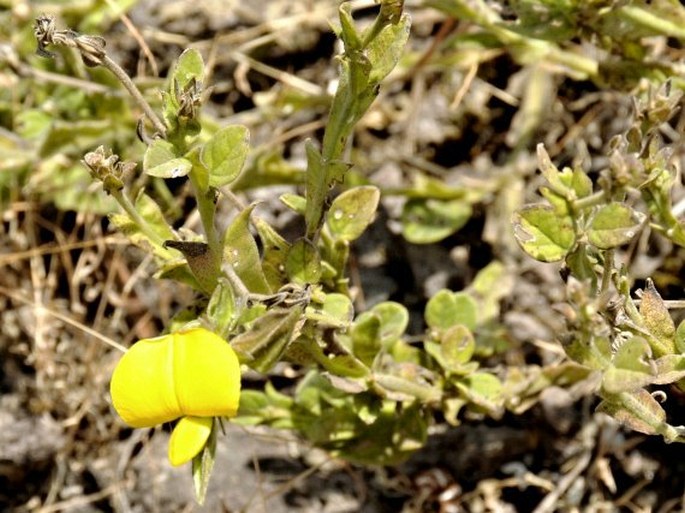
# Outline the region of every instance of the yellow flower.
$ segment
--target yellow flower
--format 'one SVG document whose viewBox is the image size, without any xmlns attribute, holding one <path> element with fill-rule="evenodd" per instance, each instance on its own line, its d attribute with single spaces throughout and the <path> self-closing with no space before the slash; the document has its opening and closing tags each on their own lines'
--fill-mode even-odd
<svg viewBox="0 0 685 513">
<path fill-rule="evenodd" d="M 138 341 L 124 355 L 115 369 L 110 384 L 110 390 L 114 407 L 123 420 L 132 427 L 150 427 L 180 418 L 172 433 L 169 445 L 169 459 L 175 467 L 189 461 L 202 450 L 211 432 L 214 417 L 236 415 L 240 397 L 240 370 L 238 358 L 229 344 L 219 336 L 203 328 L 196 328 L 191 330 Z"/>
</svg>

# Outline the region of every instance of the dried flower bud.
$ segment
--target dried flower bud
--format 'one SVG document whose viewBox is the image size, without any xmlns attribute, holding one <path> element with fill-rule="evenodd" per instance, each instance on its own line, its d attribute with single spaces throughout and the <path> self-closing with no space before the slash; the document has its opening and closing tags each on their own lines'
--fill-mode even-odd
<svg viewBox="0 0 685 513">
<path fill-rule="evenodd" d="M 102 37 L 96 36 L 82 35 L 70 29 L 64 30 L 56 30 L 54 18 L 46 15 L 41 15 L 36 20 L 34 28 L 34 34 L 38 45 L 37 52 L 40 56 L 51 58 L 55 56 L 45 48 L 50 45 L 64 46 L 77 49 L 80 53 L 85 64 L 90 67 L 101 65 L 105 55 L 105 41 Z"/>
<path fill-rule="evenodd" d="M 125 180 L 131 175 L 137 164 L 133 162 L 121 161 L 119 156 L 111 153 L 111 150 L 106 150 L 103 146 L 99 146 L 95 151 L 87 153 L 83 158 L 83 162 L 89 170 L 93 179 L 103 182 L 103 187 L 106 193 L 111 194 L 119 191 L 123 189 Z"/>
</svg>

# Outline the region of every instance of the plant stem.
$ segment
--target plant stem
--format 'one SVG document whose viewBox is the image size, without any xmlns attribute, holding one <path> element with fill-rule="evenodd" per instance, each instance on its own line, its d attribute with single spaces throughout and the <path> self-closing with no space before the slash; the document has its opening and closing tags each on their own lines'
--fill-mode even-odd
<svg viewBox="0 0 685 513">
<path fill-rule="evenodd" d="M 163 137 L 166 135 L 166 127 L 154 111 L 130 78 L 120 66 L 106 55 L 101 60 L 102 65 L 115 75 L 124 86 L 148 117 L 159 134 Z"/>
<path fill-rule="evenodd" d="M 685 39 L 685 29 L 681 26 L 664 17 L 659 16 L 645 9 L 635 6 L 625 5 L 616 11 L 617 16 L 634 24 L 660 34 L 675 37 L 682 40 Z"/>
<path fill-rule="evenodd" d="M 140 215 L 131 201 L 121 190 L 112 190 L 111 194 L 131 219 L 138 227 L 144 235 L 148 237 L 153 243 L 163 248 L 164 241 L 163 238 L 152 229 L 144 218 Z"/>
<path fill-rule="evenodd" d="M 209 249 L 212 253 L 220 259 L 221 251 L 221 244 L 217 230 L 214 223 L 215 213 L 215 205 L 213 199 L 207 195 L 212 193 L 201 186 L 195 173 L 192 169 L 188 176 L 190 182 L 193 188 L 195 197 L 197 202 L 197 206 L 206 236 Z"/>
<path fill-rule="evenodd" d="M 574 201 L 573 204 L 573 209 L 577 211 L 599 205 L 605 202 L 606 194 L 603 190 L 592 194 L 591 195 Z"/>
<path fill-rule="evenodd" d="M 607 250 L 604 255 L 604 262 L 601 287 L 600 292 L 600 296 L 608 291 L 611 280 L 612 273 L 614 264 L 614 257 L 613 250 Z"/>
</svg>

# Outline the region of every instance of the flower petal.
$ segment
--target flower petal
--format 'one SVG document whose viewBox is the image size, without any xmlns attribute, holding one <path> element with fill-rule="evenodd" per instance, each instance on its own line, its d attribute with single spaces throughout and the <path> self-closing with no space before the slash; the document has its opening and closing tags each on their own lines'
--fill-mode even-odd
<svg viewBox="0 0 685 513">
<path fill-rule="evenodd" d="M 173 345 L 169 343 L 170 335 L 155 338 L 141 340 L 132 346 L 122 357 L 114 371 L 110 385 L 110 390 L 114 407 L 122 419 L 132 427 L 149 427 L 176 419 L 182 415 L 174 388 L 174 378 L 172 372 Z"/>
<path fill-rule="evenodd" d="M 130 348 L 120 361 L 113 374 L 110 387 L 114 407 L 125 422 L 133 427 L 146 427 L 170 421 L 185 415 L 201 417 L 234 416 L 237 412 L 240 393 L 240 369 L 238 359 L 230 345 L 223 339 L 212 332 L 202 328 L 196 328 L 187 331 L 139 341 Z"/>
<path fill-rule="evenodd" d="M 182 417 L 173 429 L 169 443 L 168 452 L 169 460 L 173 466 L 180 466 L 193 459 L 202 449 L 205 445 L 211 433 L 213 422 L 213 418 L 209 417 Z"/>
<path fill-rule="evenodd" d="M 238 409 L 240 393 L 240 366 L 237 356 L 229 344 L 222 338 L 207 329 L 198 328 L 174 335 L 174 376 L 176 395 L 183 414 L 200 417 L 223 416 L 235 416 Z"/>
</svg>

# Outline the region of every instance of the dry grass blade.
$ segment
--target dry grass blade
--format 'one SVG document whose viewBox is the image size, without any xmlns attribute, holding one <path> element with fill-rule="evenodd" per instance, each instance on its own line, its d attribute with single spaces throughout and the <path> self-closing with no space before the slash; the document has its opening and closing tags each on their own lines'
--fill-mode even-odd
<svg viewBox="0 0 685 513">
<path fill-rule="evenodd" d="M 126 352 L 127 348 L 111 339 L 103 335 L 97 331 L 61 313 L 41 305 L 37 304 L 33 301 L 24 297 L 19 293 L 0 286 L 0 293 L 18 302 L 32 307 L 41 312 L 51 316 L 71 326 L 117 350 L 122 352 Z"/>
</svg>

